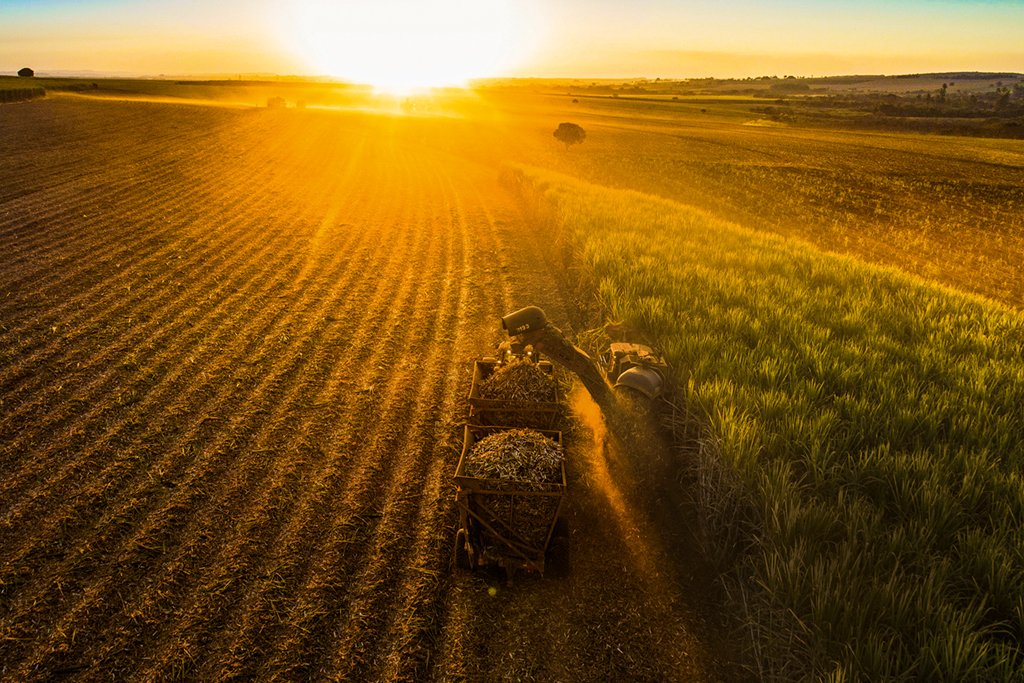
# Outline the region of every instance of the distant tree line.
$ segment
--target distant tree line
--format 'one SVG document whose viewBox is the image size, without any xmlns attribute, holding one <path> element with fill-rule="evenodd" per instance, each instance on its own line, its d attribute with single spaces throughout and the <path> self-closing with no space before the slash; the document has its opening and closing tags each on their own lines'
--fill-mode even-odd
<svg viewBox="0 0 1024 683">
<path fill-rule="evenodd" d="M 1024 138 L 1024 80 L 1017 77 L 1013 80 L 995 82 L 989 89 L 969 88 L 961 90 L 954 79 L 943 83 L 940 87 L 903 94 L 870 92 L 822 95 L 811 97 L 800 97 L 798 93 L 780 93 L 773 106 L 753 107 L 751 111 L 776 121 L 790 124 L 831 126 L 1018 139 Z"/>
<path fill-rule="evenodd" d="M 1024 81 L 1010 83 L 996 82 L 989 91 L 971 90 L 960 92 L 954 89 L 956 82 L 950 81 L 933 90 L 902 94 L 861 93 L 822 96 L 800 100 L 787 99 L 786 104 L 799 104 L 806 108 L 824 110 L 838 108 L 889 117 L 933 118 L 1016 118 L 1024 115 Z"/>
</svg>

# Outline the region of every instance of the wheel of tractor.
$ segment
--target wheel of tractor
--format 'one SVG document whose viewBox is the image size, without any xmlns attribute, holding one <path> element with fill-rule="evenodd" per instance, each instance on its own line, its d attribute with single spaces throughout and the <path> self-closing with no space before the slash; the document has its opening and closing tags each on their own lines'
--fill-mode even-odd
<svg viewBox="0 0 1024 683">
<path fill-rule="evenodd" d="M 454 564 L 457 569 L 468 570 L 472 570 L 472 565 L 471 558 L 467 542 L 467 536 L 464 528 L 457 531 L 453 552 Z"/>
</svg>

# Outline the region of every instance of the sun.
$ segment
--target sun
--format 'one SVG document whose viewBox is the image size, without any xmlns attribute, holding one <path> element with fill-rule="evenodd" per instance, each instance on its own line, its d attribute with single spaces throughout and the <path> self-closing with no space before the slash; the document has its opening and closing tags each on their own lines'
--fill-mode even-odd
<svg viewBox="0 0 1024 683">
<path fill-rule="evenodd" d="M 353 82 L 373 85 L 377 90 L 400 94 L 433 87 L 465 85 L 469 79 L 502 75 L 522 60 L 536 42 L 539 23 L 529 10 L 529 3 L 515 0 L 353 0 L 347 1 L 305 0 L 296 4 L 289 3 L 287 14 L 281 17 L 279 29 L 290 50 L 314 71 Z"/>
</svg>

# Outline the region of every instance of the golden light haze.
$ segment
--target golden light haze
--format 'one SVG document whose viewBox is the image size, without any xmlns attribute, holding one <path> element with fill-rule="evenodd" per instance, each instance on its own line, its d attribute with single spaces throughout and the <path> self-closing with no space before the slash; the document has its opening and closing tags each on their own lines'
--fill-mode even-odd
<svg viewBox="0 0 1024 683">
<path fill-rule="evenodd" d="M 604 0 L 430 0 L 379 0 L 375 3 L 310 0 L 288 3 L 230 0 L 214 5 L 196 0 L 164 0 L 71 2 L 67 0 L 10 0 L 0 5 L 0 72 L 12 72 L 27 64 L 39 71 L 97 71 L 138 75 L 262 73 L 325 75 L 392 88 L 457 83 L 471 78 L 496 76 L 601 77 L 737 77 L 768 74 L 821 75 L 852 73 L 899 73 L 955 70 L 1024 71 L 1024 52 L 1018 35 L 1024 23 L 1024 4 L 1009 0 L 887 3 L 834 0 L 823 2 L 734 2 L 643 0 L 627 3 Z"/>
<path fill-rule="evenodd" d="M 304 0 L 281 10 L 277 33 L 283 46 L 314 73 L 335 75 L 353 81 L 372 84 L 383 90 L 402 92 L 422 87 L 460 85 L 475 77 L 505 74 L 519 65 L 536 44 L 542 25 L 529 4 L 512 0 L 476 0 L 469 4 L 461 0 L 436 0 L 428 3 L 411 0 L 379 0 L 373 3 L 339 3 L 326 0 Z"/>
</svg>

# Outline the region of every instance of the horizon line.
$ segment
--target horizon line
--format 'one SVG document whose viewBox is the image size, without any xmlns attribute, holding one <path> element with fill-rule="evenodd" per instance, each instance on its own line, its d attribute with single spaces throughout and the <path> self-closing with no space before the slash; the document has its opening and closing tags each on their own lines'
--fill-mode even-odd
<svg viewBox="0 0 1024 683">
<path fill-rule="evenodd" d="M 553 82 L 576 81 L 605 82 L 609 83 L 638 81 L 657 82 L 714 81 L 739 81 L 773 79 L 820 80 L 847 78 L 895 78 L 937 76 L 1024 77 L 1024 72 L 977 70 L 953 70 L 889 73 L 848 72 L 823 75 L 767 74 L 740 76 L 713 76 L 637 75 L 625 77 L 580 75 L 541 76 L 521 75 L 489 76 L 469 79 L 465 85 L 488 82 L 511 81 L 546 81 Z M 160 80 L 215 80 L 220 81 L 269 79 L 318 81 L 323 83 L 359 86 L 371 84 L 347 80 L 325 74 L 293 74 L 257 71 L 251 72 L 200 72 L 176 74 L 64 69 L 33 69 L 35 78 L 82 78 Z M 17 77 L 19 69 L 0 70 L 0 76 Z M 446 87 L 465 87 L 454 85 Z"/>
</svg>

